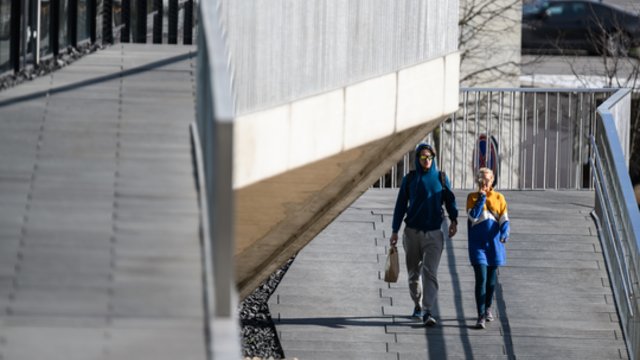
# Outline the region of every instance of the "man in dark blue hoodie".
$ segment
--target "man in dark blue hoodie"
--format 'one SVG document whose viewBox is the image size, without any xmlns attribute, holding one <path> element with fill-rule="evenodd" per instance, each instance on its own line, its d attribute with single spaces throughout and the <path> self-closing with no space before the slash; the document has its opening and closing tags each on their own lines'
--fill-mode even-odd
<svg viewBox="0 0 640 360">
<path fill-rule="evenodd" d="M 422 143 L 417 146 L 415 153 L 415 164 L 416 170 L 412 171 L 403 178 L 398 194 L 395 206 L 390 241 L 391 246 L 396 246 L 398 239 L 398 234 L 403 218 L 405 223 L 403 242 L 406 258 L 410 294 L 415 305 L 413 317 L 421 317 L 425 326 L 433 326 L 438 323 L 431 312 L 436 300 L 438 287 L 437 271 L 444 246 L 444 235 L 441 229 L 444 218 L 443 203 L 444 203 L 451 222 L 448 231 L 449 237 L 453 237 L 457 231 L 457 219 L 458 213 L 454 195 L 450 188 L 449 180 L 443 172 L 442 179 L 436 164 L 434 148 L 427 144 Z"/>
</svg>

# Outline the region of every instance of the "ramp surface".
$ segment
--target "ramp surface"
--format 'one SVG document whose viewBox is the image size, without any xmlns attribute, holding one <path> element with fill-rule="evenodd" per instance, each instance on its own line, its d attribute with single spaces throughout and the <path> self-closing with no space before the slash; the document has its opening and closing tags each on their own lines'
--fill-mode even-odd
<svg viewBox="0 0 640 360">
<path fill-rule="evenodd" d="M 205 359 L 202 312 L 202 296 L 197 197 L 192 167 L 189 124 L 194 118 L 194 47 L 122 44 L 86 56 L 68 67 L 0 93 L 0 358 L 9 360 L 59 359 L 63 360 L 112 359 Z"/>
<path fill-rule="evenodd" d="M 466 193 L 456 192 L 460 213 L 458 234 L 446 243 L 439 270 L 440 292 L 435 313 L 440 322 L 435 328 L 423 328 L 419 321 L 409 317 L 414 307 L 408 292 L 403 250 L 400 245 L 401 273 L 398 283 L 390 285 L 382 281 L 396 191 L 373 189 L 367 192 L 308 245 L 298 256 L 270 300 L 271 313 L 287 358 L 318 359 L 627 359 L 627 355 L 598 238 L 590 215 L 595 195 L 588 191 L 504 191 L 509 204 L 512 232 L 507 248 L 508 265 L 499 269 L 499 283 L 494 306 L 497 317 L 485 330 L 474 330 L 476 318 L 473 270 L 468 261 L 465 211 Z"/>
</svg>

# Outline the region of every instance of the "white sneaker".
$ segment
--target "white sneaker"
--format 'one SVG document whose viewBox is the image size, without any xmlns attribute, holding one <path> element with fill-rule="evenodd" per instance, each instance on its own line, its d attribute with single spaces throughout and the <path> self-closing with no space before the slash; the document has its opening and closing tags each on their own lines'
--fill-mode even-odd
<svg viewBox="0 0 640 360">
<path fill-rule="evenodd" d="M 487 322 L 489 322 L 494 321 L 494 317 L 491 308 L 487 308 L 485 314 L 485 318 Z"/>
<path fill-rule="evenodd" d="M 484 316 L 479 316 L 476 325 L 477 330 L 478 329 L 486 329 L 486 320 Z"/>
</svg>

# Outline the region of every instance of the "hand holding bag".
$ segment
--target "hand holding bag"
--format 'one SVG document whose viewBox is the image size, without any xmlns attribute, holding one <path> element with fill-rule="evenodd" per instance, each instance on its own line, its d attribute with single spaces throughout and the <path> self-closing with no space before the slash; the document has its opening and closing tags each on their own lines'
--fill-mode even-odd
<svg viewBox="0 0 640 360">
<path fill-rule="evenodd" d="M 384 281 L 386 282 L 393 283 L 397 282 L 399 273 L 399 263 L 397 247 L 393 245 L 389 250 L 386 262 L 385 271 Z"/>
</svg>

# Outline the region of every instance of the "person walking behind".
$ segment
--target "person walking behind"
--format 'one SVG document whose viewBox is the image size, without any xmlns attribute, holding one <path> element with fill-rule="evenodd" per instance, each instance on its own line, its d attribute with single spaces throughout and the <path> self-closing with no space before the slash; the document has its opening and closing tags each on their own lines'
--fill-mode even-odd
<svg viewBox="0 0 640 360">
<path fill-rule="evenodd" d="M 510 224 L 507 209 L 507 203 L 503 194 L 493 190 L 494 175 L 490 168 L 480 168 L 476 177 L 479 190 L 468 195 L 466 208 L 468 215 L 468 246 L 469 258 L 475 272 L 475 298 L 477 307 L 478 317 L 476 328 L 482 329 L 486 328 L 486 322 L 495 320 L 491 307 L 497 281 L 497 268 L 506 264 L 506 253 L 504 244 L 509 240 Z"/>
<path fill-rule="evenodd" d="M 404 176 L 398 194 L 394 211 L 390 241 L 391 246 L 396 246 L 398 239 L 398 234 L 403 218 L 405 223 L 403 242 L 406 258 L 410 295 L 414 303 L 413 317 L 422 317 L 424 326 L 435 326 L 437 322 L 433 315 L 432 311 L 437 295 L 438 286 L 437 271 L 444 246 L 444 235 L 441 229 L 444 217 L 442 206 L 444 202 L 451 223 L 448 230 L 449 237 L 453 237 L 457 231 L 457 220 L 458 212 L 455 201 L 455 197 L 449 187 L 449 181 L 445 174 L 438 171 L 435 158 L 436 153 L 433 147 L 424 143 L 420 143 L 415 150 L 415 170 Z"/>
</svg>

